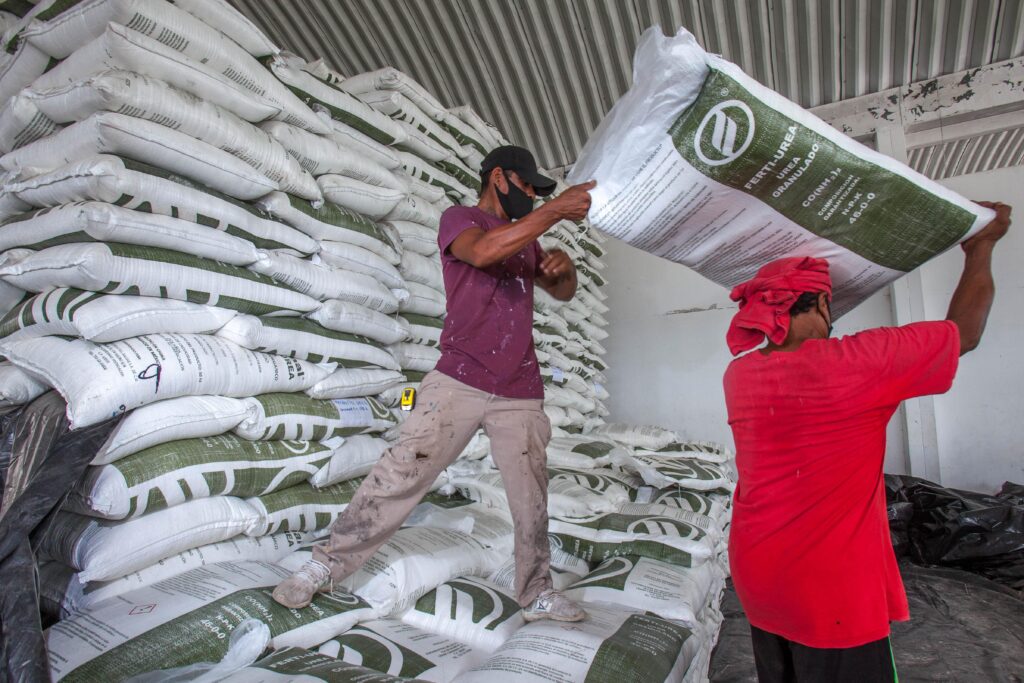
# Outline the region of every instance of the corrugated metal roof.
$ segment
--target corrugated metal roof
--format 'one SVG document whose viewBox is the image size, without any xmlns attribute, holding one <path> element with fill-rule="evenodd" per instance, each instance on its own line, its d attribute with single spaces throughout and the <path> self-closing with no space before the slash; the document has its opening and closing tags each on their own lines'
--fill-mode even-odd
<svg viewBox="0 0 1024 683">
<path fill-rule="evenodd" d="M 469 104 L 514 141 L 531 147 L 545 166 L 554 167 L 571 163 L 594 127 L 631 82 L 632 54 L 641 31 L 656 23 L 668 31 L 685 25 L 708 51 L 720 53 L 770 88 L 809 108 L 1024 55 L 1024 0 L 343 0 L 229 0 L 282 46 L 310 60 L 321 58 L 346 76 L 391 65 L 413 76 L 448 106 Z M 968 164 L 966 147 L 953 163 L 955 168 L 986 168 L 988 157 Z M 975 156 L 985 148 L 997 153 L 1000 145 L 973 141 Z"/>
</svg>

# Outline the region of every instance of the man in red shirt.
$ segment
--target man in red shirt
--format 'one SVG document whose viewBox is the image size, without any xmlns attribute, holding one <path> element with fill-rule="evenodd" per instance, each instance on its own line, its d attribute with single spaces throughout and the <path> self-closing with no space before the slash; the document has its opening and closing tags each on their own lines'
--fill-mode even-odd
<svg viewBox="0 0 1024 683">
<path fill-rule="evenodd" d="M 737 594 L 750 622 L 759 681 L 853 681 L 857 683 L 897 680 L 889 642 L 890 622 L 909 619 L 909 612 L 888 529 L 883 478 L 886 425 L 902 399 L 948 391 L 952 383 L 960 355 L 977 347 L 995 294 L 990 265 L 993 246 L 1008 231 L 1010 207 L 988 203 L 996 212 L 996 219 L 964 244 L 965 266 L 945 321 L 915 323 L 900 327 L 874 329 L 832 340 L 828 262 L 812 258 L 786 258 L 764 266 L 752 280 L 736 287 L 730 297 L 741 305 L 726 336 L 733 355 L 766 345 L 731 362 L 723 377 L 729 420 L 735 438 L 739 479 L 735 494 L 729 546 L 730 565 Z"/>
<path fill-rule="evenodd" d="M 574 186 L 534 211 L 534 197 L 552 193 L 556 181 L 539 174 L 532 154 L 521 147 L 507 146 L 494 149 L 481 163 L 482 197 L 475 207 L 452 206 L 443 213 L 438 237 L 447 301 L 447 314 L 441 338 L 442 355 L 437 365 L 421 382 L 415 407 L 402 426 L 398 442 L 384 454 L 332 527 L 330 540 L 313 548 L 313 559 L 277 587 L 272 596 L 290 609 L 307 606 L 317 591 L 356 572 L 401 525 L 441 473 L 460 454 L 481 425 L 489 437 L 493 458 L 501 472 L 515 529 L 516 592 L 526 620 L 549 619 L 577 621 L 585 617 L 583 610 L 552 588 L 548 537 L 546 448 L 551 426 L 543 410 L 544 392 L 533 344 L 533 287 L 536 282 L 555 298 L 568 301 L 576 293 L 576 269 L 567 254 L 559 250 L 544 252 L 536 239 L 561 220 L 581 220 L 589 210 L 592 182 Z"/>
</svg>

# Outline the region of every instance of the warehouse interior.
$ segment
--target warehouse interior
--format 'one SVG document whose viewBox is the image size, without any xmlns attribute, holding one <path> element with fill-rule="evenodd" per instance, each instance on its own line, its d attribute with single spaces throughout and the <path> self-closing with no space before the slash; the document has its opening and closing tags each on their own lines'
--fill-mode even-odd
<svg viewBox="0 0 1024 683">
<path fill-rule="evenodd" d="M 0 66 L 0 214 L 13 228 L 0 232 L 0 574 L 11 589 L 0 598 L 0 683 L 47 681 L 509 681 L 757 681 L 750 624 L 729 574 L 728 536 L 738 472 L 722 377 L 732 358 L 725 335 L 740 307 L 725 286 L 686 266 L 604 234 L 595 220 L 561 220 L 538 240 L 542 250 L 567 250 L 580 283 L 569 303 L 536 294 L 533 335 L 552 440 L 547 449 L 552 585 L 587 610 L 581 624 L 524 620 L 519 611 L 510 488 L 487 430 L 478 431 L 395 535 L 359 570 L 297 610 L 275 604 L 274 585 L 316 559 L 330 528 L 399 438 L 421 384 L 441 357 L 448 275 L 436 241 L 444 210 L 478 204 L 480 162 L 500 144 L 525 146 L 562 192 L 599 124 L 639 78 L 633 60 L 646 28 L 687 29 L 699 45 L 851 139 L 968 200 L 1019 205 L 1024 179 L 1024 0 L 18 0 L 0 1 L 8 53 Z M 999 241 L 990 266 L 996 292 L 980 347 L 961 358 L 949 392 L 903 400 L 886 427 L 883 488 L 890 535 L 910 607 L 910 622 L 892 623 L 891 661 L 900 681 L 1018 680 L 1024 671 L 1024 459 L 1019 448 L 1024 364 L 1018 360 L 1024 240 L 1018 224 Z M 956 244 L 878 290 L 834 322 L 833 337 L 945 318 L 965 260 Z M 90 332 L 85 314 L 107 301 L 129 312 Z M 99 265 L 118 261 L 161 262 L 159 278 L 139 266 Z"/>
</svg>

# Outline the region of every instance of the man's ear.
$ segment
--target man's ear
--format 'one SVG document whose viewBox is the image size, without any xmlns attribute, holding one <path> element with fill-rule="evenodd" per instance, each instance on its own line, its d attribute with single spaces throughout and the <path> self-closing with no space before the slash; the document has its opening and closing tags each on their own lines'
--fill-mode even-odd
<svg viewBox="0 0 1024 683">
<path fill-rule="evenodd" d="M 829 324 L 832 324 L 832 316 L 828 294 L 822 291 L 818 296 L 817 306 L 820 312 L 825 319 L 828 320 Z"/>
<path fill-rule="evenodd" d="M 496 191 L 502 194 L 507 194 L 509 189 L 508 186 L 508 181 L 503 170 L 499 166 L 491 170 L 490 181 L 491 185 L 495 187 Z"/>
</svg>

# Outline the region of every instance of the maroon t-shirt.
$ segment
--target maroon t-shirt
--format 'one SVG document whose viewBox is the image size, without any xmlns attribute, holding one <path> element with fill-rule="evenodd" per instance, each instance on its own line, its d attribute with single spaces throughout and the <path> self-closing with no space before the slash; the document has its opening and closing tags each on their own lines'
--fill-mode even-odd
<svg viewBox="0 0 1024 683">
<path fill-rule="evenodd" d="M 510 223 L 476 207 L 454 206 L 445 210 L 441 218 L 438 238 L 447 300 L 447 313 L 441 338 L 441 357 L 436 367 L 438 371 L 474 388 L 507 398 L 528 399 L 543 399 L 543 387 L 533 344 L 533 285 L 544 252 L 536 241 L 501 263 L 485 269 L 477 268 L 456 258 L 449 251 L 450 244 L 465 230 L 475 227 L 487 231 Z"/>
</svg>

